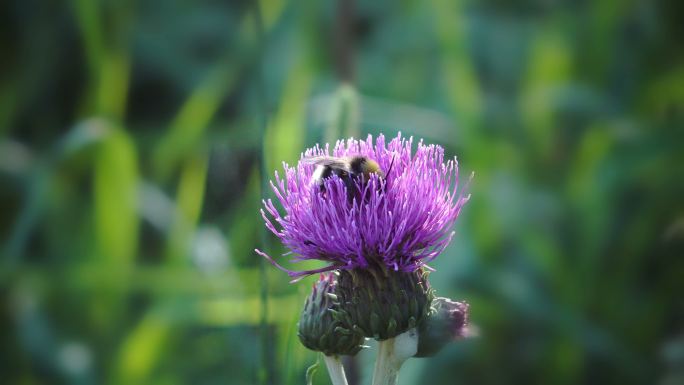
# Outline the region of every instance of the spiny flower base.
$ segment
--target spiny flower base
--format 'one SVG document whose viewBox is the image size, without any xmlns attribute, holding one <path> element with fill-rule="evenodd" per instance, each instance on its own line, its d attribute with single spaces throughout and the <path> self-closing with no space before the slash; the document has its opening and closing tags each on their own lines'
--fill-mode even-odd
<svg viewBox="0 0 684 385">
<path fill-rule="evenodd" d="M 303 345 L 312 350 L 321 352 L 328 356 L 347 355 L 355 355 L 362 347 L 365 337 L 351 329 L 351 324 L 346 324 L 333 317 L 336 312 L 335 295 L 337 287 L 336 278 L 336 273 L 321 274 L 320 279 L 314 284 L 311 294 L 307 297 L 298 326 L 298 336 Z"/>
<path fill-rule="evenodd" d="M 339 274 L 337 291 L 337 304 L 336 309 L 333 313 L 335 319 L 345 324 L 353 325 L 353 330 L 369 338 L 384 340 L 391 338 L 419 325 L 428 314 L 433 295 L 427 280 L 427 272 L 422 269 L 418 269 L 413 272 L 406 272 L 389 270 L 382 263 L 364 269 L 342 270 Z"/>
</svg>

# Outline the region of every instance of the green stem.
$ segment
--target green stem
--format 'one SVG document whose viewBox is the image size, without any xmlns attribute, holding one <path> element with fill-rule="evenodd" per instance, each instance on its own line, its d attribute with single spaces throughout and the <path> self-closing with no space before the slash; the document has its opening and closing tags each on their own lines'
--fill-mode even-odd
<svg viewBox="0 0 684 385">
<path fill-rule="evenodd" d="M 396 385 L 398 380 L 398 375 L 401 367 L 405 361 L 416 353 L 418 340 L 416 329 L 412 329 L 394 338 L 378 342 L 378 352 L 373 377 L 372 385 Z"/>
<path fill-rule="evenodd" d="M 338 356 L 333 356 L 323 355 L 325 363 L 333 385 L 348 385 L 343 366 Z"/>
</svg>

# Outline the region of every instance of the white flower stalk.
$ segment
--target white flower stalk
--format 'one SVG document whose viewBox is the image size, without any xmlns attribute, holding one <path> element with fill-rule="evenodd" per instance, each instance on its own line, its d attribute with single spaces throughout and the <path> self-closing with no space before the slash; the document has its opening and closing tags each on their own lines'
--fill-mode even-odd
<svg viewBox="0 0 684 385">
<path fill-rule="evenodd" d="M 335 355 L 334 356 L 324 355 L 324 360 L 330 377 L 333 385 L 348 385 L 343 366 L 339 358 L 339 356 Z"/>
<path fill-rule="evenodd" d="M 417 329 L 413 328 L 393 338 L 378 342 L 378 352 L 373 377 L 372 385 L 396 385 L 401 367 L 406 360 L 416 354 L 418 345 L 418 334 Z"/>
</svg>

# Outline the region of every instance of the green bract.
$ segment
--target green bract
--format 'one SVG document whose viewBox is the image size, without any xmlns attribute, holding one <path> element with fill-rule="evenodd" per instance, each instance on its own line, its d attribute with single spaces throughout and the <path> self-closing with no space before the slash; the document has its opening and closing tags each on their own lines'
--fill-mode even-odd
<svg viewBox="0 0 684 385">
<path fill-rule="evenodd" d="M 361 349 L 365 339 L 361 334 L 353 330 L 352 325 L 341 320 L 335 315 L 340 314 L 336 304 L 337 272 L 322 274 L 320 278 L 314 285 L 311 294 L 307 297 L 298 326 L 298 336 L 303 345 L 312 350 L 321 352 L 329 356 L 338 355 L 355 355 Z"/>
<path fill-rule="evenodd" d="M 380 263 L 363 269 L 343 270 L 339 272 L 337 295 L 337 307 L 334 313 L 335 318 L 341 322 L 352 325 L 352 329 L 366 337 L 381 340 L 392 338 L 406 331 L 419 325 L 427 315 L 433 295 L 432 291 L 427 280 L 427 272 L 420 268 L 412 272 L 392 271 Z"/>
</svg>

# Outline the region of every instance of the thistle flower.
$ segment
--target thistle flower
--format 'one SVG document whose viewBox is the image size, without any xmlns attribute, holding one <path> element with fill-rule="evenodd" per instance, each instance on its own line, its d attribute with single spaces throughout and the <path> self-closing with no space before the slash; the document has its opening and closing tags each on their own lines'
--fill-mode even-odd
<svg viewBox="0 0 684 385">
<path fill-rule="evenodd" d="M 346 183 L 335 175 L 323 181 L 324 192 L 310 181 L 315 167 L 301 162 L 295 167 L 284 164 L 285 174 L 283 179 L 276 171 L 275 182 L 270 183 L 282 209 L 278 209 L 270 199 L 263 202 L 265 210 L 261 211 L 267 228 L 277 236 L 293 255 L 293 262 L 315 259 L 330 262 L 328 266 L 316 270 L 294 271 L 285 268 L 261 251 L 256 251 L 295 279 L 309 274 L 334 270 L 365 269 L 380 263 L 389 270 L 399 272 L 415 272 L 434 259 L 449 243 L 454 235 L 451 228 L 469 197 L 458 190 L 458 167 L 455 159 L 445 161 L 443 148 L 436 145 L 425 145 L 421 140 L 413 152 L 413 138 L 405 139 L 400 134 L 386 145 L 383 134 L 375 140 L 370 135 L 364 140 L 337 141 L 331 156 L 342 157 L 361 155 L 375 160 L 386 174 L 384 179 L 372 174 L 370 180 L 354 183 L 362 198 L 349 203 Z M 303 153 L 302 158 L 330 155 L 328 144 L 323 149 L 317 145 Z"/>
</svg>

